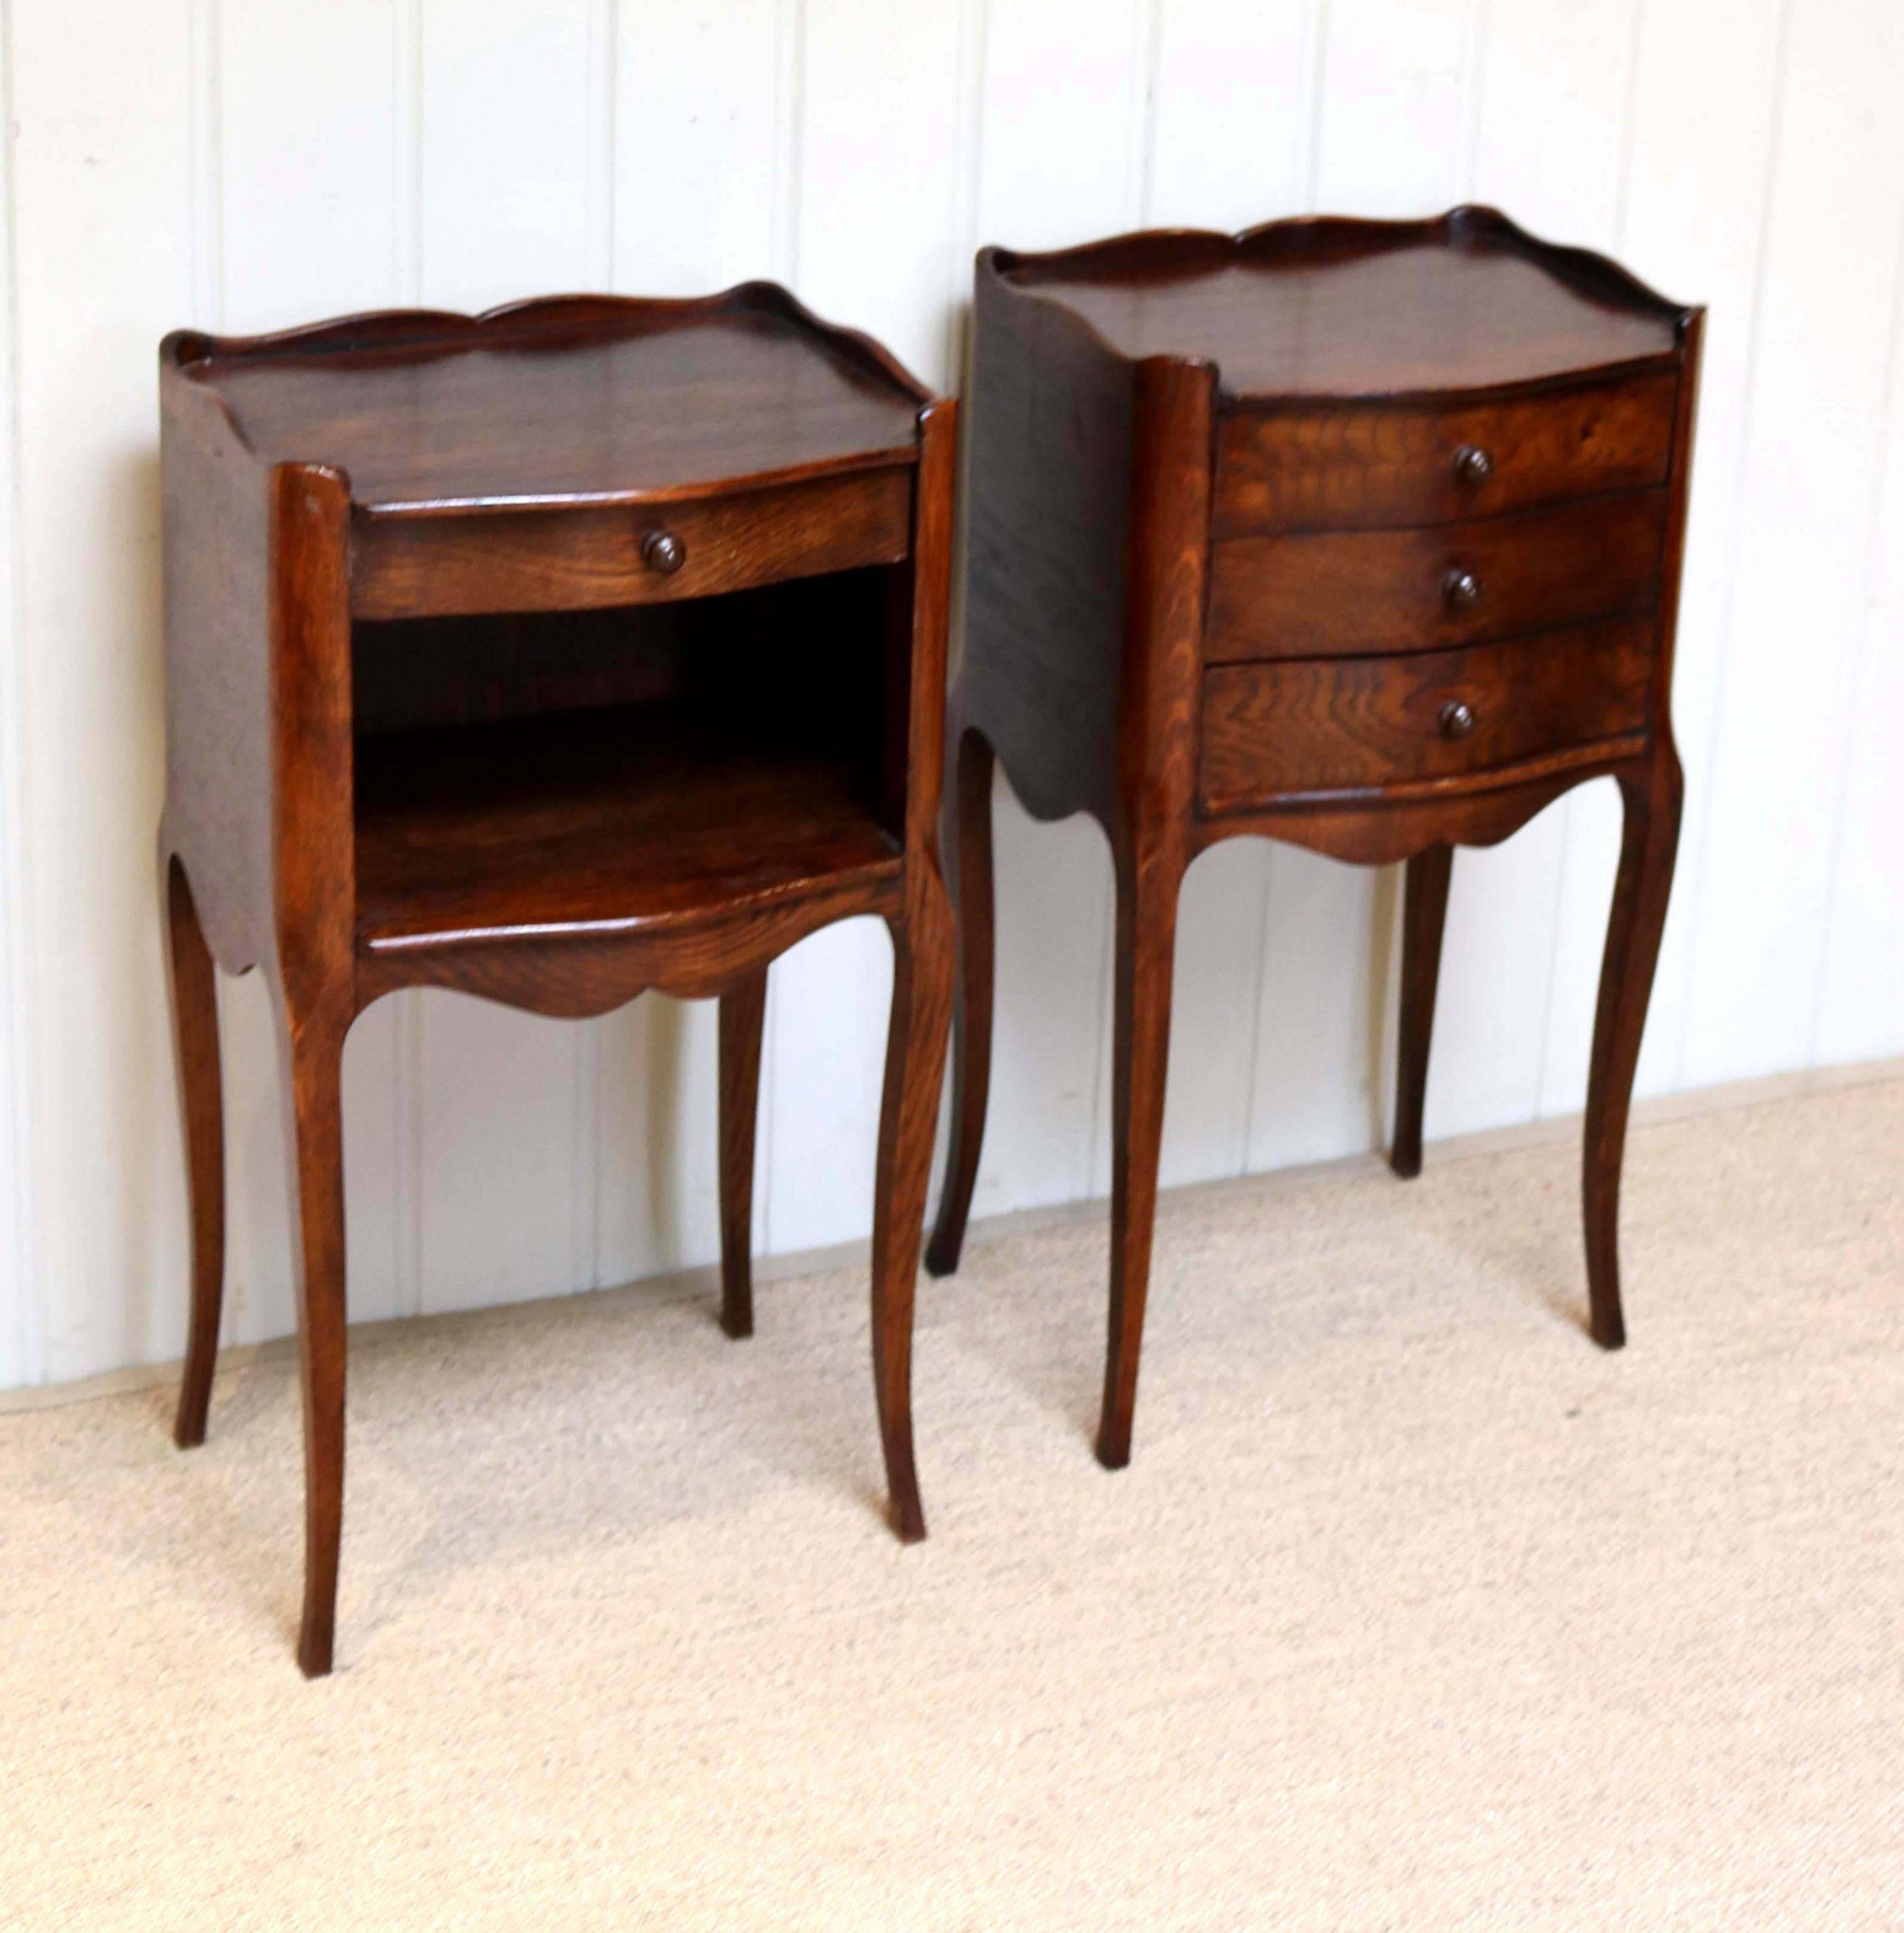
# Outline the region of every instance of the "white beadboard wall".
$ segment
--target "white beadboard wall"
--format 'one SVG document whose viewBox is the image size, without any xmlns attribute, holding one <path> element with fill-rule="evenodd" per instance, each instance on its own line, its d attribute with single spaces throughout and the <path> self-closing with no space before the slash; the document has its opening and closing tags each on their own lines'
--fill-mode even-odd
<svg viewBox="0 0 1904 1933">
<path fill-rule="evenodd" d="M 0 1387 L 75 1377 L 181 1351 L 187 1243 L 152 863 L 162 771 L 155 347 L 169 326 L 259 330 L 356 308 L 416 302 L 467 308 L 557 288 L 698 292 L 763 273 L 885 340 L 930 380 L 956 383 L 975 246 L 1059 245 L 1152 222 L 1231 227 L 1305 209 L 1415 215 L 1479 197 L 1544 234 L 1611 251 L 1671 295 L 1711 305 L 1676 698 L 1689 793 L 1679 876 L 1640 1076 L 1648 1093 L 1904 1051 L 1904 402 L 1896 379 L 1904 185 L 1904 13 L 1893 0 L 5 0 L 6 269 L 0 433 Z M 386 1002 L 359 1024 L 347 1057 L 352 1312 L 371 1318 L 569 1291 L 707 1260 L 716 1252 L 713 1011 L 650 997 L 597 1024 L 563 1026 L 433 994 Z M 1367 1147 L 1386 1086 L 1395 879 L 1243 841 L 1201 861 L 1186 888 L 1164 1165 L 1171 1183 Z M 1580 1106 L 1618 812 L 1606 782 L 1456 867 L 1428 1125 L 1432 1135 L 1525 1121 Z M 1001 795 L 998 1059 L 979 1214 L 1106 1190 L 1110 864 L 1086 822 L 1041 828 Z M 773 970 L 762 1117 L 758 1241 L 784 1251 L 865 1232 L 890 963 L 883 930 L 860 921 L 806 941 Z M 265 997 L 251 979 L 222 985 L 232 1225 L 227 1339 L 258 1340 L 292 1326 L 283 1159 Z"/>
</svg>

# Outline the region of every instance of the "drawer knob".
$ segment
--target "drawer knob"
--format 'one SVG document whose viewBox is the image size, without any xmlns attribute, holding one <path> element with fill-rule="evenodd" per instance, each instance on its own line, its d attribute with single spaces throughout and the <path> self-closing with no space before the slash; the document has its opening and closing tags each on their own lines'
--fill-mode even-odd
<svg viewBox="0 0 1904 1933">
<path fill-rule="evenodd" d="M 1438 716 L 1438 724 L 1442 737 L 1452 741 L 1464 738 L 1471 733 L 1476 723 L 1476 716 L 1471 708 L 1464 701 L 1452 699 L 1441 706 Z"/>
<path fill-rule="evenodd" d="M 1444 601 L 1450 610 L 1464 611 L 1472 608 L 1478 601 L 1482 592 L 1479 579 L 1469 570 L 1457 567 L 1447 571 L 1442 582 Z"/>
<path fill-rule="evenodd" d="M 666 575 L 680 570 L 686 560 L 686 546 L 680 539 L 668 531 L 659 530 L 650 532 L 644 539 L 641 548 L 641 561 L 649 568 Z"/>
<path fill-rule="evenodd" d="M 1458 479 L 1466 484 L 1477 485 L 1485 481 L 1491 474 L 1493 467 L 1491 457 L 1486 449 L 1472 444 L 1464 444 L 1457 449 L 1454 458 L 1454 470 Z"/>
</svg>

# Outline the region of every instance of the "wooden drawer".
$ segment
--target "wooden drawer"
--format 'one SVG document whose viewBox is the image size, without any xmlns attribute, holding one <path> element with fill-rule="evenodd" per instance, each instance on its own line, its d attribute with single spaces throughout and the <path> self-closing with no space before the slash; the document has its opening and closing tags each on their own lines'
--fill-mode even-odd
<svg viewBox="0 0 1904 1933">
<path fill-rule="evenodd" d="M 1212 663 L 1431 649 L 1566 625 L 1650 606 L 1656 598 L 1666 508 L 1665 492 L 1654 491 L 1430 528 L 1235 537 L 1214 546 L 1206 657 Z"/>
<path fill-rule="evenodd" d="M 1198 792 L 1200 809 L 1213 815 L 1331 795 L 1411 797 L 1531 777 L 1587 762 L 1625 741 L 1634 750 L 1646 727 L 1656 630 L 1651 618 L 1628 618 L 1531 641 L 1400 657 L 1277 661 L 1218 668 L 1204 675 Z"/>
<path fill-rule="evenodd" d="M 351 573 L 352 614 L 365 619 L 588 609 L 692 598 L 904 558 L 910 541 L 912 469 L 907 466 L 668 504 L 392 517 L 359 516 L 353 524 Z M 666 569 L 668 552 L 656 542 L 664 533 L 680 548 L 680 563 Z"/>
<path fill-rule="evenodd" d="M 1214 519 L 1217 537 L 1287 530 L 1368 528 L 1455 521 L 1610 491 L 1641 489 L 1664 483 L 1670 458 L 1677 377 L 1669 372 L 1509 399 L 1442 405 L 1353 404 L 1228 413 L 1219 424 Z"/>
</svg>

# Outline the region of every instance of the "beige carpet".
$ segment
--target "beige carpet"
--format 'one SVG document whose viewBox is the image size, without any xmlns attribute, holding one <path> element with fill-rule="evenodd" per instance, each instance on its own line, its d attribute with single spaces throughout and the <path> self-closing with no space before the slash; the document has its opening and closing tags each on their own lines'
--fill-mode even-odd
<svg viewBox="0 0 1904 1933">
<path fill-rule="evenodd" d="M 931 1541 L 902 1550 L 881 1528 L 860 1280 L 836 1273 L 763 1289 L 758 1338 L 728 1343 L 707 1300 L 629 1292 L 374 1335 L 355 1354 L 338 1675 L 306 1685 L 293 1665 L 299 1438 L 289 1365 L 253 1364 L 221 1383 L 207 1448 L 173 1452 L 156 1390 L 0 1419 L 0 1923 L 35 1928 L 1843 1928 L 1904 1922 L 1904 1087 L 1896 1081 L 1638 1129 L 1629 1159 L 1627 1351 L 1605 1357 L 1584 1340 L 1572 1143 L 1439 1162 L 1406 1188 L 1366 1168 L 1181 1195 L 1163 1209 L 1134 1465 L 1113 1478 L 1091 1460 L 1105 1246 L 1099 1222 L 976 1242 L 961 1278 L 923 1287 L 917 1403 Z"/>
</svg>

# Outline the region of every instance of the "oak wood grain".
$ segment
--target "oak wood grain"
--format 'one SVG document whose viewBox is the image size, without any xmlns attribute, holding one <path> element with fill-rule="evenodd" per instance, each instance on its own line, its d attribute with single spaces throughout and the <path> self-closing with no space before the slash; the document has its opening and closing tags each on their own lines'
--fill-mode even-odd
<svg viewBox="0 0 1904 1933">
<path fill-rule="evenodd" d="M 1668 507 L 1664 491 L 1617 495 L 1428 528 L 1241 537 L 1214 546 L 1207 658 L 1212 662 L 1431 650 L 1649 609 L 1657 597 L 1661 546 Z M 1450 588 L 1458 579 L 1470 596 L 1458 600 Z"/>
<path fill-rule="evenodd" d="M 298 1660 L 311 1676 L 332 1668 L 344 1493 L 346 1285 L 339 1067 L 354 1016 L 398 988 L 431 985 L 569 1018 L 601 1013 L 649 989 L 725 1000 L 722 1134 L 731 1327 L 743 1311 L 747 1188 L 761 994 L 770 960 L 825 924 L 866 914 L 887 920 L 899 956 L 875 1203 L 872 1315 L 876 1393 L 895 1529 L 923 1534 L 909 1410 L 912 1289 L 952 970 L 938 841 L 956 411 L 932 400 L 870 339 L 817 322 L 781 290 L 752 284 L 704 301 L 560 298 L 470 318 L 417 311 L 344 319 L 269 338 L 173 335 L 161 347 L 167 595 L 168 790 L 159 843 L 194 1216 L 194 1340 L 179 1413 L 181 1441 L 202 1435 L 216 1333 L 224 1222 L 212 963 L 264 972 L 277 1017 L 290 1152 L 305 1438 L 305 1587 Z"/>
<path fill-rule="evenodd" d="M 1117 888 L 1113 1055 L 1111 1250 L 1106 1365 L 1095 1454 L 1107 1469 L 1128 1464 L 1149 1280 L 1167 1069 L 1177 900 L 1190 859 L 1200 642 L 1204 627 L 1215 383 L 1209 368 L 1158 358 L 1139 363 L 1135 373 L 1131 531 L 1120 716 L 1120 814 L 1112 830 Z"/>
<path fill-rule="evenodd" d="M 1413 860 L 1400 1165 L 1410 1165 L 1432 1021 L 1432 978 L 1448 849 L 1502 840 L 1588 778 L 1659 773 L 1671 750 L 1670 672 L 1702 320 L 1602 257 L 1532 238 L 1493 209 L 1462 207 L 1431 221 L 1283 221 L 1236 236 L 1168 231 L 1119 236 L 1049 254 L 982 251 L 975 287 L 966 648 L 948 705 L 950 738 L 975 774 L 997 762 L 1035 816 L 1089 812 L 1110 837 L 1119 884 L 1111 1315 L 1099 1455 L 1113 1466 L 1128 1456 L 1149 1252 L 1149 1174 L 1167 1050 L 1171 933 L 1183 867 L 1223 838 L 1266 835 L 1359 864 Z M 1609 1192 L 1662 889 L 1635 888 L 1605 968 L 1605 1100 L 1588 1125 L 1590 1253 L 1612 1255 Z M 952 1147 L 932 1260 L 956 1264 L 984 1127 L 989 1003 L 969 998 L 959 1033 Z M 963 975 L 989 991 L 993 918 L 986 802 L 962 803 L 954 831 L 983 863 L 960 866 Z M 1453 536 L 1488 546 L 1473 626 L 1450 624 L 1434 605 Z M 1182 612 L 1212 614 L 1209 670 L 1195 632 L 1184 678 Z M 1597 1334 L 1615 1272 L 1593 1263 Z M 1175 398 L 1147 422 L 1143 399 Z"/>
<path fill-rule="evenodd" d="M 352 609 L 359 618 L 406 618 L 488 612 L 563 611 L 686 600 L 903 559 L 909 544 L 912 477 L 908 466 L 659 505 L 389 518 L 359 515 L 352 549 Z M 681 547 L 686 560 L 669 570 L 652 563 L 651 540 L 665 535 Z"/>
<path fill-rule="evenodd" d="M 1215 814 L 1277 799 L 1385 789 L 1392 795 L 1413 788 L 1468 781 L 1533 761 L 1644 732 L 1653 667 L 1653 629 L 1649 620 L 1625 620 L 1503 644 L 1395 657 L 1276 660 L 1217 668 L 1206 675 L 1198 801 L 1206 811 Z M 1443 720 L 1446 707 L 1465 705 L 1474 720 L 1464 736 L 1451 736 Z"/>
<path fill-rule="evenodd" d="M 902 848 L 838 765 L 800 750 L 731 750 L 671 711 L 648 721 L 614 709 L 378 738 L 359 746 L 357 947 L 380 954 L 494 939 L 606 933 L 682 922 L 737 904 L 760 909 L 827 880 L 899 876 Z"/>
<path fill-rule="evenodd" d="M 353 503 L 378 516 L 614 501 L 633 504 L 914 460 L 917 412 L 929 394 L 865 338 L 821 324 L 773 284 L 746 284 L 718 297 L 676 301 L 607 297 L 529 303 L 471 317 L 418 311 L 368 315 L 265 338 L 174 337 L 174 354 L 186 381 L 215 394 L 249 448 L 264 462 L 323 461 L 349 477 Z"/>
<path fill-rule="evenodd" d="M 1671 451 L 1677 374 L 1672 371 L 1621 380 L 1575 379 L 1497 398 L 1314 407 L 1290 404 L 1228 410 L 1219 425 L 1215 534 L 1220 538 L 1284 530 L 1363 528 L 1437 524 L 1488 516 L 1602 492 L 1658 487 L 1666 481 Z M 1485 458 L 1484 470 L 1467 452 Z"/>
<path fill-rule="evenodd" d="M 1490 388 L 1674 357 L 1679 312 L 1608 262 L 1538 242 L 1491 209 L 1464 207 L 1430 222 L 1368 223 L 1326 217 L 1277 222 L 1233 236 L 1188 231 L 1125 238 L 1046 256 L 1002 255 L 998 271 L 1020 288 L 1059 301 L 1130 362 L 1161 355 L 1215 364 L 1226 397 L 1361 397 Z"/>
</svg>

